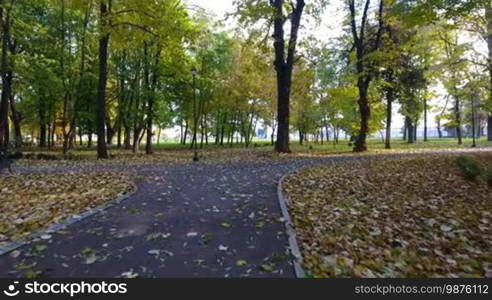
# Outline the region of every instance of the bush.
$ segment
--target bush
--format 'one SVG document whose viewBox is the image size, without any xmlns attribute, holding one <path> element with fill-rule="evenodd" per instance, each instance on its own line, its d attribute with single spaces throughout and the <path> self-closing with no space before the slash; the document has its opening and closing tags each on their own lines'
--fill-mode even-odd
<svg viewBox="0 0 492 300">
<path fill-rule="evenodd" d="M 464 177 L 468 180 L 474 180 L 479 176 L 481 172 L 479 167 L 476 161 L 471 157 L 464 156 L 460 156 L 459 158 L 458 156 L 457 162 L 458 166 Z"/>
</svg>

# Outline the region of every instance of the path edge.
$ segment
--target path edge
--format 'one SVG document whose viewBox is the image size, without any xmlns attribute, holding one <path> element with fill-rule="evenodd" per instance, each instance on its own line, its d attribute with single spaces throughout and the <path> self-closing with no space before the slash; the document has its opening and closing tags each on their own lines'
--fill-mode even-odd
<svg viewBox="0 0 492 300">
<path fill-rule="evenodd" d="M 80 222 L 86 219 L 104 211 L 111 207 L 116 205 L 126 200 L 138 192 L 138 186 L 134 183 L 132 183 L 132 190 L 124 194 L 120 195 L 114 199 L 93 208 L 88 209 L 79 214 L 73 215 L 57 223 L 52 224 L 46 229 L 41 231 L 37 231 L 29 235 L 25 238 L 21 240 L 9 242 L 6 245 L 0 246 L 0 257 L 9 253 L 25 245 L 29 244 L 40 237 L 45 234 L 49 234 L 58 232 L 70 226 Z"/>
<path fill-rule="evenodd" d="M 293 262 L 295 274 L 297 278 L 306 278 L 306 273 L 302 266 L 303 264 L 303 258 L 299 246 L 296 233 L 290 217 L 288 206 L 288 199 L 284 196 L 283 191 L 283 184 L 286 178 L 291 175 L 298 173 L 297 169 L 296 171 L 288 173 L 282 176 L 277 186 L 277 198 L 278 198 L 284 223 L 288 237 L 289 249 L 294 258 Z"/>
</svg>

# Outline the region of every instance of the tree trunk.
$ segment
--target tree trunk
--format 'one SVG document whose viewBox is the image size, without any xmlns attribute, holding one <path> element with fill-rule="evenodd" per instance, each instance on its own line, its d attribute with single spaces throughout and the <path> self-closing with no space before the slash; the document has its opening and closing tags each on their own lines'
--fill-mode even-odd
<svg viewBox="0 0 492 300">
<path fill-rule="evenodd" d="M 113 143 L 114 136 L 116 132 L 111 124 L 109 116 L 106 116 L 106 122 L 105 120 L 106 128 L 106 137 L 107 143 L 108 145 L 112 145 Z"/>
<path fill-rule="evenodd" d="M 225 127 L 227 120 L 227 112 L 225 113 L 224 114 L 221 126 L 221 132 L 220 143 L 219 143 L 222 147 L 224 143 L 225 130 Z"/>
<path fill-rule="evenodd" d="M 152 129 L 153 125 L 153 112 L 154 100 L 152 95 L 149 100 L 148 107 L 147 123 L 146 136 L 146 154 L 151 155 L 153 152 L 152 138 L 154 134 Z"/>
<path fill-rule="evenodd" d="M 12 73 L 10 69 L 8 53 L 9 48 L 10 32 L 10 12 L 5 12 L 5 8 L 0 8 L 0 17 L 2 24 L 2 34 L 1 38 L 2 46 L 2 50 L 0 66 L 0 74 L 2 81 L 2 90 L 0 104 L 0 148 L 4 147 L 8 147 L 8 110 L 9 102 L 11 91 L 11 77 Z M 4 4 L 4 0 L 0 0 L 0 5 Z"/>
<path fill-rule="evenodd" d="M 275 135 L 276 127 L 276 123 L 275 119 L 272 123 L 272 127 L 271 140 L 271 144 L 272 146 L 275 145 Z"/>
<path fill-rule="evenodd" d="M 368 92 L 367 90 L 368 86 L 363 78 L 360 77 L 358 85 L 359 93 L 359 98 L 358 102 L 360 113 L 361 120 L 360 121 L 360 128 L 359 133 L 355 142 L 354 152 L 362 152 L 367 151 L 367 147 L 366 142 L 369 129 L 370 107 L 368 101 Z"/>
<path fill-rule="evenodd" d="M 220 111 L 217 112 L 216 121 L 215 136 L 215 140 L 214 144 L 217 145 L 219 144 L 220 136 L 220 127 L 221 123 L 220 120 L 221 114 L 220 116 Z"/>
<path fill-rule="evenodd" d="M 186 145 L 187 141 L 188 132 L 189 128 L 188 122 L 186 120 L 185 123 L 185 129 L 184 131 L 182 144 L 185 145 Z"/>
<path fill-rule="evenodd" d="M 392 114 L 393 94 L 393 89 L 390 87 L 386 94 L 387 100 L 386 121 L 386 130 L 385 145 L 385 149 L 391 149 L 391 138 L 392 118 Z"/>
<path fill-rule="evenodd" d="M 93 132 L 90 130 L 88 134 L 88 143 L 87 148 L 90 148 L 88 149 L 92 148 L 93 140 L 92 141 Z"/>
<path fill-rule="evenodd" d="M 456 133 L 458 140 L 458 144 L 461 145 L 462 143 L 462 137 L 461 120 L 461 116 L 460 101 L 458 97 L 456 97 L 455 102 L 455 109 L 454 107 L 455 115 L 456 129 Z"/>
<path fill-rule="evenodd" d="M 414 140 L 414 142 L 416 142 L 418 138 L 418 133 L 417 135 L 418 129 L 417 131 L 418 127 L 418 120 L 415 120 L 413 129 L 414 131 L 414 136 L 413 134 Z"/>
<path fill-rule="evenodd" d="M 146 134 L 147 138 L 146 143 L 146 154 L 152 154 L 153 152 L 152 138 L 154 134 L 153 133 L 153 114 L 155 98 L 155 91 L 157 84 L 158 76 L 157 71 L 158 73 L 158 67 L 161 51 L 159 50 L 156 54 L 154 64 L 154 68 L 152 76 L 152 80 L 150 90 L 151 90 L 151 94 L 148 100 L 147 115 L 147 130 Z"/>
<path fill-rule="evenodd" d="M 276 143 L 275 150 L 280 153 L 290 153 L 289 142 L 289 132 L 290 98 L 290 80 L 288 80 L 285 70 L 281 70 L 277 68 L 278 96 L 278 104 L 277 108 L 278 114 L 277 140 Z"/>
<path fill-rule="evenodd" d="M 233 123 L 232 128 L 230 134 L 230 145 L 229 145 L 231 149 L 233 146 L 234 138 L 234 134 L 236 130 L 236 116 L 234 115 L 232 119 Z"/>
<path fill-rule="evenodd" d="M 205 130 L 204 125 L 204 117 L 202 117 L 200 123 L 200 149 L 203 149 L 204 141 Z"/>
<path fill-rule="evenodd" d="M 437 125 L 436 123 L 437 126 L 438 136 L 440 140 L 442 138 L 442 134 L 441 125 L 440 119 L 438 119 L 437 121 Z"/>
<path fill-rule="evenodd" d="M 124 128 L 125 133 L 124 136 L 124 148 L 127 150 L 131 149 L 131 131 L 129 126 L 127 125 L 125 125 Z"/>
<path fill-rule="evenodd" d="M 46 147 L 47 143 L 46 138 L 47 140 L 47 131 L 46 124 L 41 122 L 39 132 L 39 147 L 43 148 Z"/>
<path fill-rule="evenodd" d="M 133 135 L 132 151 L 133 153 L 137 153 L 139 151 L 140 135 L 140 134 L 142 130 L 136 126 L 134 126 Z"/>
<path fill-rule="evenodd" d="M 492 141 L 492 115 L 489 115 L 488 118 L 488 127 L 487 131 L 488 141 Z"/>
<path fill-rule="evenodd" d="M 415 134 L 414 126 L 411 119 L 408 117 L 406 117 L 407 131 L 407 140 L 409 144 L 415 143 L 414 142 L 414 132 Z"/>
<path fill-rule="evenodd" d="M 489 90 L 490 88 L 489 95 L 489 105 L 492 106 L 492 7 L 490 2 L 489 1 L 486 7 L 486 16 L 488 32 L 487 36 L 489 61 L 489 77 L 490 83 Z M 488 136 L 488 141 L 492 141 L 492 111 L 489 111 L 488 119 L 487 124 L 488 122 L 488 131 L 487 138 Z"/>
<path fill-rule="evenodd" d="M 325 123 L 325 127 L 326 141 L 329 142 L 330 140 L 330 134 L 329 127 L 327 123 Z"/>
<path fill-rule="evenodd" d="M 65 1 L 61 0 L 61 20 L 60 18 L 61 26 L 60 30 L 61 34 L 60 52 L 59 56 L 60 62 L 60 72 L 61 76 L 64 95 L 63 106 L 62 118 L 62 122 L 63 148 L 63 154 L 67 153 L 69 146 L 69 138 L 71 135 L 70 129 L 67 133 L 67 125 L 70 123 L 68 113 L 69 102 L 71 102 L 71 97 L 69 89 L 67 82 L 67 77 L 65 74 L 65 44 L 66 40 L 65 35 L 66 31 L 65 26 Z"/>
<path fill-rule="evenodd" d="M 427 103 L 427 99 L 424 99 L 424 142 L 427 142 L 428 140 L 428 112 Z"/>
<path fill-rule="evenodd" d="M 122 142 L 122 126 L 120 123 L 117 130 L 117 148 L 121 148 Z"/>
<path fill-rule="evenodd" d="M 5 125 L 5 140 L 4 138 L 5 148 L 7 148 L 10 144 L 10 129 L 9 122 L 6 122 Z M 1 145 L 0 147 L 1 149 Z"/>
<path fill-rule="evenodd" d="M 82 141 L 83 135 L 81 130 L 80 127 L 78 131 L 79 139 L 79 146 L 82 147 L 83 145 L 83 139 Z"/>
<path fill-rule="evenodd" d="M 56 123 L 55 118 L 54 116 L 53 120 L 51 128 L 52 128 L 51 135 L 51 149 L 55 147 L 55 136 L 57 141 L 58 141 L 58 136 L 56 134 Z"/>
<path fill-rule="evenodd" d="M 379 22 L 377 30 L 376 39 L 371 48 L 365 40 L 368 12 L 370 4 L 370 0 L 365 0 L 364 10 L 361 19 L 360 32 L 358 33 L 356 22 L 355 1 L 353 0 L 348 1 L 351 19 L 351 27 L 357 59 L 356 67 L 359 78 L 357 84 L 359 92 L 359 98 L 358 102 L 360 117 L 360 127 L 358 136 L 355 142 L 354 152 L 363 152 L 367 150 L 366 140 L 369 132 L 369 120 L 371 115 L 371 111 L 368 99 L 368 91 L 370 83 L 372 79 L 372 75 L 365 62 L 367 55 L 372 53 L 378 50 L 380 46 L 383 28 L 383 19 L 384 1 L 380 0 L 378 15 Z"/>
<path fill-rule="evenodd" d="M 285 23 L 283 11 L 284 0 L 272 0 L 270 2 L 275 11 L 275 16 L 273 21 L 274 25 L 274 32 L 273 36 L 274 40 L 275 56 L 275 67 L 277 75 L 277 117 L 278 121 L 277 138 L 275 150 L 280 153 L 290 153 L 289 142 L 289 127 L 290 105 L 290 92 L 295 52 L 297 43 L 298 31 L 300 27 L 300 23 L 305 4 L 304 0 L 297 0 L 294 8 L 292 6 L 290 39 L 287 48 L 287 59 L 285 56 L 286 52 L 284 34 L 284 23 Z"/>
<path fill-rule="evenodd" d="M 107 151 L 105 132 L 106 106 L 106 90 L 108 70 L 108 49 L 110 36 L 107 30 L 107 26 L 109 11 L 105 0 L 102 0 L 100 4 L 100 34 L 103 34 L 99 40 L 99 77 L 96 112 L 96 118 L 97 138 L 98 142 L 97 147 L 97 155 L 98 159 L 108 159 L 109 157 Z"/>
<path fill-rule="evenodd" d="M 14 97 L 10 96 L 10 104 L 12 115 L 12 119 L 14 127 L 14 128 L 15 140 L 14 138 L 16 148 L 20 148 L 22 145 L 21 119 L 22 121 L 21 115 L 16 109 Z"/>
</svg>

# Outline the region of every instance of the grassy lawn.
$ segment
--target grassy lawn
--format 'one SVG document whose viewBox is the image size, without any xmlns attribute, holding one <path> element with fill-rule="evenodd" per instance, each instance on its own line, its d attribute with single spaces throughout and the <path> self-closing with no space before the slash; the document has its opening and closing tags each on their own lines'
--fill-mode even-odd
<svg viewBox="0 0 492 300">
<path fill-rule="evenodd" d="M 286 178 L 284 191 L 290 200 L 290 209 L 304 259 L 304 267 L 315 277 L 492 277 L 492 188 L 483 175 L 474 180 L 466 180 L 458 167 L 456 155 L 429 155 L 417 157 L 382 158 L 318 168 L 309 168 Z M 485 174 L 486 169 L 492 170 L 492 154 L 473 154 Z"/>
<path fill-rule="evenodd" d="M 392 140 L 392 151 L 405 150 L 432 149 L 469 149 L 472 145 L 472 139 L 463 139 L 463 145 L 458 145 L 457 139 L 447 138 L 443 138 L 441 139 L 429 139 L 429 141 L 425 142 L 421 139 L 411 145 L 400 139 L 396 139 Z M 333 143 L 324 143 L 324 145 L 312 143 L 302 146 L 294 143 L 293 150 L 296 151 L 303 151 L 310 146 L 316 151 L 337 152 L 351 152 L 352 148 L 349 144 L 349 142 L 344 140 L 340 140 L 338 145 L 334 145 Z M 380 139 L 368 139 L 368 147 L 369 151 L 374 151 L 378 152 L 385 149 L 385 143 Z M 492 142 L 488 142 L 485 138 L 477 140 L 477 147 L 483 148 L 486 147 L 492 147 Z"/>
<path fill-rule="evenodd" d="M 274 153 L 273 148 L 269 142 L 255 142 L 249 148 L 236 144 L 231 147 L 227 146 L 207 145 L 198 150 L 202 162 L 211 163 L 222 163 L 242 161 L 249 161 L 254 162 L 275 159 L 286 159 L 300 157 L 322 156 L 340 154 L 352 154 L 352 148 L 347 141 L 341 140 L 339 144 L 327 143 L 322 144 L 310 143 L 301 145 L 294 140 L 291 145 L 292 154 L 287 155 Z M 189 145 L 182 145 L 178 143 L 168 142 L 154 146 L 154 154 L 150 156 L 145 155 L 144 145 L 141 147 L 139 153 L 132 153 L 132 151 L 111 147 L 109 151 L 111 159 L 103 162 L 109 164 L 123 164 L 186 163 L 190 162 L 193 155 Z M 94 148 L 78 147 L 64 156 L 59 146 L 51 151 L 37 148 L 27 148 L 21 149 L 25 155 L 25 159 L 19 162 L 24 165 L 55 164 L 51 159 L 58 160 L 58 163 L 71 164 L 85 163 L 89 162 L 96 163 L 96 152 Z M 463 145 L 458 145 L 456 139 L 432 139 L 427 142 L 419 141 L 414 144 L 408 144 L 401 140 L 393 140 L 393 150 L 384 150 L 384 143 L 379 139 L 369 139 L 368 144 L 368 154 L 381 154 L 420 151 L 470 149 L 471 140 L 465 139 Z M 482 139 L 477 142 L 479 148 L 492 148 L 492 143 Z"/>
<path fill-rule="evenodd" d="M 18 174 L 0 175 L 0 243 L 25 237 L 34 230 L 45 229 L 51 224 L 59 222 L 66 218 L 114 199 L 119 195 L 127 192 L 133 189 L 130 176 L 122 173 L 106 172 L 93 172 L 91 173 L 66 173 L 57 175 L 39 174 L 20 175 Z"/>
</svg>

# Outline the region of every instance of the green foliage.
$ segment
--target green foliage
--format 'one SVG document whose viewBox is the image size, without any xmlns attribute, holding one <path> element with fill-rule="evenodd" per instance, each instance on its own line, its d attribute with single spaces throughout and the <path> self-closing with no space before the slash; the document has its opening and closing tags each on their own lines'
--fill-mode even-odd
<svg viewBox="0 0 492 300">
<path fill-rule="evenodd" d="M 111 26 L 100 28 L 99 1 L 75 0 L 24 0 L 3 3 L 12 7 L 11 46 L 8 52 L 9 64 L 13 72 L 12 94 L 19 112 L 23 131 L 38 137 L 43 126 L 60 141 L 64 131 L 71 129 L 86 140 L 95 130 L 96 101 L 99 77 L 98 41 L 102 33 L 110 33 L 106 106 L 106 123 L 109 130 L 136 139 L 144 133 L 150 119 L 155 130 L 178 126 L 189 135 L 193 130 L 193 96 L 191 66 L 197 67 L 196 93 L 199 104 L 199 130 L 205 136 L 225 140 L 239 136 L 248 140 L 259 126 L 275 130 L 277 121 L 277 87 L 272 42 L 270 38 L 273 10 L 269 1 L 249 0 L 235 0 L 236 16 L 242 30 L 227 30 L 204 9 L 189 9 L 183 0 L 159 0 L 153 1 L 127 0 L 113 1 L 110 14 Z M 478 118 L 482 121 L 492 109 L 488 73 L 481 67 L 487 62 L 470 43 L 458 38 L 465 30 L 477 37 L 484 25 L 483 10 L 487 1 L 449 1 L 445 0 L 405 1 L 389 0 L 385 2 L 382 46 L 376 51 L 368 51 L 363 60 L 365 74 L 358 74 L 352 35 L 345 21 L 340 38 L 322 42 L 301 30 L 292 76 L 290 121 L 293 128 L 307 134 L 317 134 L 322 129 L 357 136 L 361 119 L 358 104 L 358 77 L 370 75 L 368 94 L 370 109 L 369 134 L 376 134 L 386 126 L 385 95 L 390 88 L 394 93 L 395 110 L 417 124 L 421 121 L 425 103 L 434 100 L 431 87 L 442 84 L 450 99 L 459 98 L 462 104 L 462 125 L 469 125 L 471 118 L 471 95 L 475 95 Z M 330 3 L 325 0 L 306 1 L 304 26 L 316 25 Z M 376 1 L 370 4 L 365 36 L 367 48 L 375 42 L 377 24 Z M 438 106 L 440 124 L 456 124 L 455 113 Z M 293 9 L 291 2 L 284 0 L 285 38 L 289 37 L 288 22 Z M 356 1 L 358 22 L 365 1 Z M 446 17 L 452 18 L 453 22 L 442 21 Z"/>
<path fill-rule="evenodd" d="M 467 156 L 459 156 L 457 159 L 457 164 L 463 176 L 468 180 L 475 180 L 481 173 L 480 167 L 474 158 Z"/>
</svg>

